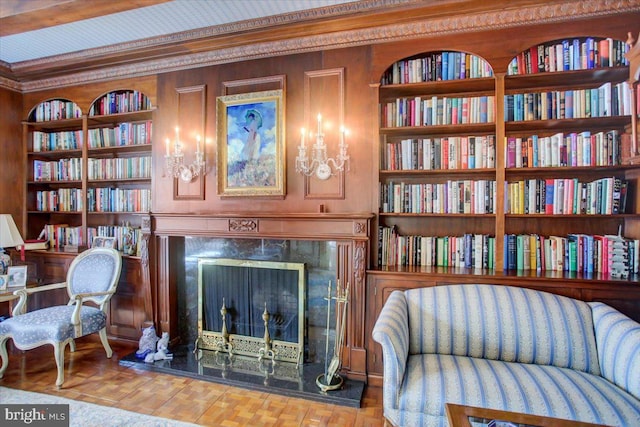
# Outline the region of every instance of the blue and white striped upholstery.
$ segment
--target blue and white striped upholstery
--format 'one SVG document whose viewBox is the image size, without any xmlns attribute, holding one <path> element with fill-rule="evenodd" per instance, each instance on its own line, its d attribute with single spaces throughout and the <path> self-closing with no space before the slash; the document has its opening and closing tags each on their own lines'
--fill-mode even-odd
<svg viewBox="0 0 640 427">
<path fill-rule="evenodd" d="M 534 290 L 496 285 L 451 285 L 392 292 L 384 307 L 373 330 L 373 338 L 382 345 L 384 369 L 383 388 L 384 416 L 396 426 L 448 426 L 444 406 L 446 402 L 621 426 L 640 425 L 640 401 L 635 394 L 640 386 L 640 325 L 605 305 L 585 302 Z"/>
<path fill-rule="evenodd" d="M 406 290 L 406 296 L 409 312 L 410 354 L 426 354 L 431 353 L 459 355 L 497 360 L 550 365 L 575 369 L 600 375 L 590 307 L 585 302 L 552 294 L 524 288 L 487 285 L 456 285 Z"/>
<path fill-rule="evenodd" d="M 640 426 L 640 402 L 602 377 L 571 369 L 542 365 L 507 362 L 471 357 L 431 354 L 409 356 L 407 367 L 407 374 L 400 390 L 396 418 L 391 420 L 396 426 L 448 426 L 444 403 L 452 403 L 560 418 L 616 426 Z"/>
<path fill-rule="evenodd" d="M 375 340 L 381 344 L 383 349 L 384 381 L 383 408 L 396 408 L 397 404 L 396 400 L 397 394 L 395 390 L 399 390 L 404 379 L 408 353 L 409 341 L 408 316 L 407 305 L 404 292 L 394 291 L 387 300 L 376 323 L 372 333 Z"/>
<path fill-rule="evenodd" d="M 640 325 L 606 304 L 594 302 L 589 304 L 593 312 L 594 325 L 602 376 L 640 399 Z"/>
</svg>

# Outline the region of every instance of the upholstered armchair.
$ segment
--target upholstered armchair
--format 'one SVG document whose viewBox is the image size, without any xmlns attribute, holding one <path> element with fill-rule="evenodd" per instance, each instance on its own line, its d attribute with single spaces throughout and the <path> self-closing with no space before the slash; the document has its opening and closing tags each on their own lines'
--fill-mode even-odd
<svg viewBox="0 0 640 427">
<path fill-rule="evenodd" d="M 0 323 L 0 355 L 2 359 L 0 374 L 1 379 L 8 366 L 8 355 L 6 345 L 8 339 L 12 338 L 16 347 L 23 350 L 28 350 L 47 344 L 53 345 L 57 369 L 56 386 L 61 387 L 64 381 L 64 350 L 69 343 L 71 351 L 75 351 L 74 339 L 98 332 L 108 358 L 112 356 L 112 350 L 107 340 L 106 327 L 108 302 L 115 292 L 120 275 L 122 262 L 119 252 L 110 248 L 92 248 L 78 255 L 72 262 L 67 273 L 66 282 L 19 290 L 15 292 L 21 298 L 13 311 L 14 316 Z M 70 299 L 67 305 L 44 308 L 25 313 L 28 294 L 66 287 Z"/>
</svg>

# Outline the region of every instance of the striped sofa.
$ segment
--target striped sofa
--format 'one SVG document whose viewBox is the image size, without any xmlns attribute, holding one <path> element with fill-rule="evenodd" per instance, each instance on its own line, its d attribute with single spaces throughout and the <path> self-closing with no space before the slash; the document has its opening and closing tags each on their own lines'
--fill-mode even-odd
<svg viewBox="0 0 640 427">
<path fill-rule="evenodd" d="M 398 426 L 447 426 L 446 402 L 618 426 L 640 426 L 640 325 L 607 305 L 596 302 L 591 303 L 530 289 L 497 285 L 448 285 L 392 292 L 385 304 L 373 329 L 373 338 L 382 345 L 384 362 L 383 397 L 384 416 L 392 424 Z"/>
</svg>

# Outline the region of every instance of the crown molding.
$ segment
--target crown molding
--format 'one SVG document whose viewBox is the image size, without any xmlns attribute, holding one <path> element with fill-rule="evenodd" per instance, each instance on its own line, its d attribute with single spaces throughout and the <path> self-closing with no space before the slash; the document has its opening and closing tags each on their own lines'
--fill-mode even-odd
<svg viewBox="0 0 640 427">
<path fill-rule="evenodd" d="M 640 0 L 589 0 L 585 1 L 568 1 L 541 5 L 534 5 L 499 11 L 486 11 L 479 13 L 455 16 L 440 17 L 413 22 L 360 29 L 231 47 L 123 65 L 104 68 L 20 83 L 16 83 L 22 92 L 30 92 L 53 88 L 126 78 L 138 77 L 208 66 L 247 60 L 340 48 L 383 43 L 394 41 L 485 30 L 489 27 L 494 28 L 506 28 L 532 24 L 560 22 L 569 18 L 578 19 L 640 11 Z M 396 4 L 407 4 L 407 2 L 397 0 Z M 356 6 L 350 3 L 343 6 Z M 237 25 L 248 25 L 246 22 Z M 380 0 L 376 3 L 386 3 Z M 1 87 L 4 80 L 0 80 Z"/>
<path fill-rule="evenodd" d="M 9 79 L 5 77 L 0 76 L 0 88 L 2 88 L 10 90 L 19 92 L 23 92 L 23 88 L 22 85 L 14 80 Z"/>
<path fill-rule="evenodd" d="M 247 33 L 276 26 L 288 25 L 322 19 L 330 19 L 346 15 L 383 10 L 393 7 L 419 4 L 424 0 L 365 0 L 356 2 L 346 3 L 314 9 L 298 11 L 272 16 L 196 29 L 111 45 L 94 48 L 48 57 L 13 63 L 11 68 L 16 71 L 26 68 L 46 67 L 59 62 L 76 62 L 89 60 L 98 57 L 107 57 L 125 52 L 174 45 L 178 45 L 194 41 L 210 39 L 227 35 Z"/>
</svg>

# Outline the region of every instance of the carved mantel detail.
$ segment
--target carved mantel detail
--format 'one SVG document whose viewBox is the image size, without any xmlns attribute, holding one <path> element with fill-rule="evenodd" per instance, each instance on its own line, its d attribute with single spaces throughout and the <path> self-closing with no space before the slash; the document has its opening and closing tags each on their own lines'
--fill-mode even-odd
<svg viewBox="0 0 640 427">
<path fill-rule="evenodd" d="M 364 241 L 357 241 L 355 243 L 353 264 L 354 272 L 354 276 L 355 280 L 358 285 L 363 283 L 365 279 L 366 259 L 366 246 Z"/>
<path fill-rule="evenodd" d="M 229 219 L 229 231 L 236 232 L 258 232 L 258 222 L 253 219 Z"/>
</svg>

